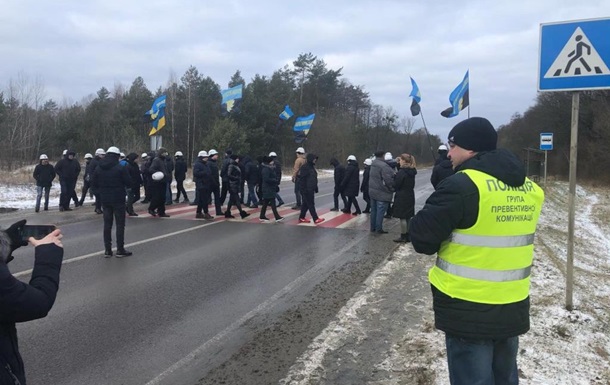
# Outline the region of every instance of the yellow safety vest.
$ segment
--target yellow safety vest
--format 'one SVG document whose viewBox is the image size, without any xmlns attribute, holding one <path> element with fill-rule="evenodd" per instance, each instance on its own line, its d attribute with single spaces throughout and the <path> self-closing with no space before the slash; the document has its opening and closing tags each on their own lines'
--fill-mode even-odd
<svg viewBox="0 0 610 385">
<path fill-rule="evenodd" d="M 441 244 L 435 266 L 429 272 L 429 281 L 440 291 L 451 297 L 478 303 L 493 304 L 505 304 L 521 301 L 529 296 L 530 276 L 533 257 L 534 235 L 544 199 L 544 191 L 527 177 L 522 187 L 512 187 L 489 175 L 475 170 L 462 171 L 474 182 L 478 189 L 480 198 L 478 216 L 475 224 L 467 229 L 455 229 L 449 238 Z"/>
</svg>

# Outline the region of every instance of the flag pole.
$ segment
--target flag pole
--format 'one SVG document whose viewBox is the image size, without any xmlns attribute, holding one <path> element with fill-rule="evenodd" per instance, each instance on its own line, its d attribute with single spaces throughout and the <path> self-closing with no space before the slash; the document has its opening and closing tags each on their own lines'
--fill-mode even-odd
<svg viewBox="0 0 610 385">
<path fill-rule="evenodd" d="M 426 125 L 425 120 L 423 115 L 423 111 L 420 106 L 420 113 L 424 127 L 428 139 L 430 150 L 432 154 L 433 159 L 436 163 L 436 159 L 430 138 L 430 135 Z"/>
</svg>

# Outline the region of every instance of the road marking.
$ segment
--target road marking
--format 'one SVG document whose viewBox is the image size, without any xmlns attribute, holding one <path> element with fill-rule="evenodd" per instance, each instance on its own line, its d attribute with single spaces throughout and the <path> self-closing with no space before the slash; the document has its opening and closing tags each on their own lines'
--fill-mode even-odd
<svg viewBox="0 0 610 385">
<path fill-rule="evenodd" d="M 319 273 L 327 265 L 336 260 L 340 259 L 343 254 L 351 249 L 364 238 L 369 234 L 365 234 L 360 237 L 356 238 L 341 249 L 333 254 L 322 263 L 314 266 L 289 284 L 277 292 L 272 296 L 210 339 L 205 342 L 150 381 L 144 385 L 160 385 L 162 381 L 175 372 L 193 361 L 204 353 L 209 347 L 225 338 L 230 334 L 233 333 L 240 327 L 260 313 L 265 312 L 275 306 L 278 301 L 289 293 L 297 289 Z"/>
<path fill-rule="evenodd" d="M 204 224 L 173 232 L 142 240 L 131 243 L 125 245 L 126 248 L 143 244 L 158 240 L 177 235 L 196 230 L 205 227 L 213 225 L 220 222 L 210 222 Z M 99 251 L 69 259 L 63 261 L 62 265 L 71 263 L 79 261 L 103 254 L 105 251 Z M 17 278 L 28 275 L 32 273 L 33 269 L 22 271 L 12 275 Z"/>
</svg>

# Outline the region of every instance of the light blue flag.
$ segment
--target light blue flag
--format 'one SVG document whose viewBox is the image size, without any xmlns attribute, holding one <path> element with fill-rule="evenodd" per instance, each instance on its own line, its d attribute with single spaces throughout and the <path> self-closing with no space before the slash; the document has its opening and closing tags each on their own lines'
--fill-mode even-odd
<svg viewBox="0 0 610 385">
<path fill-rule="evenodd" d="M 285 121 L 291 118 L 294 114 L 290 108 L 289 105 L 286 105 L 283 112 L 279 114 L 279 117 L 280 119 Z"/>
<path fill-rule="evenodd" d="M 453 117 L 458 115 L 460 111 L 469 106 L 469 71 L 467 71 L 462 81 L 453 91 L 450 95 L 449 100 L 452 106 L 448 108 L 441 112 L 441 115 L 448 118 Z"/>
<path fill-rule="evenodd" d="M 145 115 L 150 115 L 151 120 L 156 120 L 158 117 L 159 112 L 166 107 L 166 95 L 161 95 L 161 96 L 154 100 L 154 101 L 150 110 L 145 113 Z"/>
<path fill-rule="evenodd" d="M 222 98 L 221 105 L 226 105 L 227 111 L 230 112 L 233 108 L 236 100 L 242 98 L 243 86 L 242 84 L 237 85 L 237 86 L 221 91 Z"/>
<path fill-rule="evenodd" d="M 307 134 L 310 129 L 315 117 L 315 113 L 308 116 L 300 117 L 297 118 L 293 129 L 296 132 L 303 132 L 306 136 Z"/>
<path fill-rule="evenodd" d="M 413 78 L 410 78 L 412 86 L 412 90 L 409 96 L 414 98 L 413 99 L 418 103 L 422 102 L 421 101 L 421 93 L 417 84 L 414 80 Z"/>
</svg>

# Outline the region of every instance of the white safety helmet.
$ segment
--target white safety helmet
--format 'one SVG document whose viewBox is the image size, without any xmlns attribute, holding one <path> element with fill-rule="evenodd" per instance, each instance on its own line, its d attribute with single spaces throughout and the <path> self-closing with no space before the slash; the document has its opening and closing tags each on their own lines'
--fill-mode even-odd
<svg viewBox="0 0 610 385">
<path fill-rule="evenodd" d="M 98 148 L 95 152 L 96 157 L 98 155 L 105 155 L 106 153 L 104 149 L 102 148 Z"/>
<path fill-rule="evenodd" d="M 304 154 L 305 153 L 305 149 L 302 147 L 300 147 L 296 149 L 296 153 L 300 154 Z"/>
<path fill-rule="evenodd" d="M 84 157 L 86 159 L 91 159 L 93 158 L 92 154 L 88 153 L 86 153 Z"/>
<path fill-rule="evenodd" d="M 64 157 L 67 153 L 67 149 L 66 149 L 64 150 L 63 150 L 62 154 Z"/>
<path fill-rule="evenodd" d="M 391 153 L 392 152 L 386 152 L 384 156 L 384 160 L 387 161 L 392 160 L 394 159 Z"/>
<path fill-rule="evenodd" d="M 271 157 L 277 157 L 277 154 L 276 153 L 272 151 L 273 152 L 270 152 L 268 156 Z"/>
<path fill-rule="evenodd" d="M 175 157 L 182 157 L 183 155 L 184 154 L 180 151 L 176 151 L 175 153 Z"/>
<path fill-rule="evenodd" d="M 143 154 L 142 152 L 141 158 L 144 159 L 148 157 L 148 153 L 144 152 Z"/>
<path fill-rule="evenodd" d="M 448 151 L 448 149 L 446 145 L 444 144 L 442 144 L 438 147 L 438 151 Z"/>
<path fill-rule="evenodd" d="M 355 161 L 357 160 L 355 156 L 354 155 L 350 155 L 347 157 L 347 161 Z"/>
<path fill-rule="evenodd" d="M 125 158 L 126 157 L 124 153 L 122 152 L 120 152 L 120 158 Z"/>
<path fill-rule="evenodd" d="M 368 166 L 370 166 L 372 164 L 372 160 L 369 158 L 368 158 L 364 160 L 364 164 Z"/>
<path fill-rule="evenodd" d="M 160 171 L 158 171 L 152 174 L 152 179 L 156 181 L 161 181 L 164 177 L 164 173 Z"/>
<path fill-rule="evenodd" d="M 208 157 L 208 153 L 204 150 L 200 151 L 199 150 L 198 157 Z"/>
<path fill-rule="evenodd" d="M 208 154 L 209 154 L 210 157 L 218 154 L 217 150 L 213 149 L 211 149 Z"/>
<path fill-rule="evenodd" d="M 39 160 L 48 160 L 48 156 L 45 154 L 41 154 L 39 158 Z"/>
<path fill-rule="evenodd" d="M 106 153 L 113 153 L 119 155 L 121 154 L 120 150 L 116 147 L 114 146 L 112 146 L 107 149 Z"/>
</svg>

